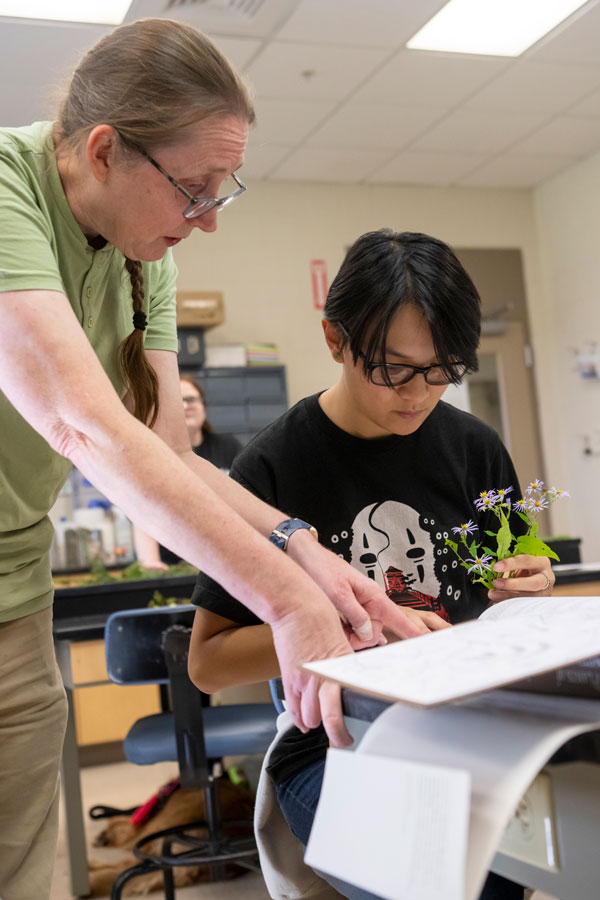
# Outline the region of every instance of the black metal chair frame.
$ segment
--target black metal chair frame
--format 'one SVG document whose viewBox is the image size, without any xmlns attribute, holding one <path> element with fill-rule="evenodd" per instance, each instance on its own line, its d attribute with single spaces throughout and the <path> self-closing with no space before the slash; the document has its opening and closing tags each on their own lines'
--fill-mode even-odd
<svg viewBox="0 0 600 900">
<path fill-rule="evenodd" d="M 163 873 L 165 900 L 175 900 L 173 869 L 177 867 L 206 865 L 210 867 L 212 877 L 216 879 L 224 876 L 227 863 L 260 872 L 252 819 L 222 819 L 220 814 L 217 783 L 213 774 L 216 760 L 207 759 L 204 738 L 202 693 L 195 688 L 186 672 L 191 629 L 187 625 L 173 624 L 162 632 L 162 648 L 175 727 L 181 787 L 185 789 L 200 789 L 204 790 L 206 818 L 147 835 L 135 844 L 133 852 L 140 862 L 121 872 L 112 886 L 111 900 L 120 900 L 124 886 L 134 877 L 158 871 Z M 162 853 L 157 855 L 144 849 L 150 842 L 162 838 Z M 226 833 L 230 829 L 249 830 L 248 836 L 228 837 Z M 190 833 L 199 828 L 207 831 L 207 838 Z M 181 845 L 189 849 L 173 852 L 173 845 Z"/>
</svg>

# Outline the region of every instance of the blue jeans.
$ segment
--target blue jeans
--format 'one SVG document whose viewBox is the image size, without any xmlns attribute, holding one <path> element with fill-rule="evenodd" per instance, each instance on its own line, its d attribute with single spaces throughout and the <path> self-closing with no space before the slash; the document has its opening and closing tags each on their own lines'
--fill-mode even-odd
<svg viewBox="0 0 600 900">
<path fill-rule="evenodd" d="M 308 841 L 322 785 L 325 761 L 317 761 L 304 769 L 277 787 L 278 801 L 288 825 L 296 837 L 306 846 Z M 479 900 L 523 900 L 525 888 L 501 876 L 490 872 L 487 878 Z M 382 900 L 376 895 L 324 873 L 318 872 L 332 887 L 349 900 Z"/>
</svg>

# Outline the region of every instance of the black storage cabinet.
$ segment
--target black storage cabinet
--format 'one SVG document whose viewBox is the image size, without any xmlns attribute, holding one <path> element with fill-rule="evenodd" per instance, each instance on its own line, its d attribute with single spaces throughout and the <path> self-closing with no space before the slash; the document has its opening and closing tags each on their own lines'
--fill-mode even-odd
<svg viewBox="0 0 600 900">
<path fill-rule="evenodd" d="M 207 418 L 216 431 L 235 435 L 243 444 L 287 410 L 287 386 L 284 366 L 246 367 L 224 367 L 202 368 L 179 365 L 180 372 L 191 376 L 200 383 L 205 393 L 207 402 Z"/>
</svg>

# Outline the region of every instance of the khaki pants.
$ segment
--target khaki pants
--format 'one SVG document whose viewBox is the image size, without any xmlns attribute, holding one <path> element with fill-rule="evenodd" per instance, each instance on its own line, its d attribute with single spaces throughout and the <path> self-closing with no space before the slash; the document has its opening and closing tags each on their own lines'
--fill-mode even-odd
<svg viewBox="0 0 600 900">
<path fill-rule="evenodd" d="M 55 659 L 51 629 L 52 607 L 13 621 L 0 623 L 0 897 L 4 900 L 45 900 L 49 897 L 56 847 L 58 820 L 58 774 L 67 714 L 66 697 Z"/>
</svg>

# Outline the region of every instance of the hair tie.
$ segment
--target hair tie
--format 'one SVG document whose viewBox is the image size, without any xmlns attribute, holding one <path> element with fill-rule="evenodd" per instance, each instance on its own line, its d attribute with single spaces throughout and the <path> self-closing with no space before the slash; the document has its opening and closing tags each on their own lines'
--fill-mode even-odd
<svg viewBox="0 0 600 900">
<path fill-rule="evenodd" d="M 133 322 L 134 328 L 144 331 L 147 325 L 147 317 L 144 311 L 136 311 L 133 315 Z"/>
</svg>

